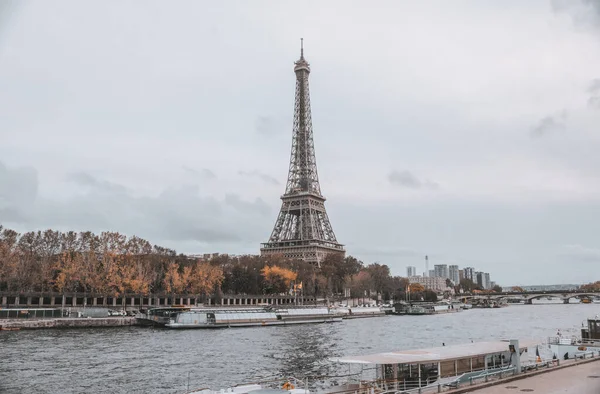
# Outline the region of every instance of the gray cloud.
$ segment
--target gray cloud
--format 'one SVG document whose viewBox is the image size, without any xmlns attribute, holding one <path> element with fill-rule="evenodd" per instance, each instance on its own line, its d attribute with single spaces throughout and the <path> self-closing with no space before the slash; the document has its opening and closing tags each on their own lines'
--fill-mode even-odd
<svg viewBox="0 0 600 394">
<path fill-rule="evenodd" d="M 14 221 L 25 222 L 27 217 L 27 207 L 31 205 L 36 199 L 38 191 L 38 175 L 36 170 L 31 167 L 25 167 L 13 168 L 6 166 L 0 161 L 0 221 Z"/>
<path fill-rule="evenodd" d="M 406 170 L 401 171 L 393 170 L 388 176 L 389 183 L 411 189 L 425 189 L 434 190 L 439 189 L 439 184 L 433 181 L 427 180 L 422 180 L 418 178 L 412 173 Z"/>
<path fill-rule="evenodd" d="M 280 184 L 278 180 L 271 176 L 260 172 L 260 171 L 255 170 L 251 171 L 245 171 L 242 170 L 238 171 L 239 175 L 247 177 L 256 177 L 260 179 L 266 183 L 274 185 L 278 185 Z"/>
<path fill-rule="evenodd" d="M 380 258 L 385 256 L 386 259 L 392 257 L 392 258 L 401 256 L 404 257 L 413 257 L 421 255 L 425 256 L 423 253 L 411 248 L 407 247 L 386 247 L 384 246 L 377 248 L 378 247 L 366 248 L 358 246 L 353 248 L 353 252 L 360 255 L 369 257 L 376 256 Z"/>
<path fill-rule="evenodd" d="M 18 1 L 10 0 L 6 0 L 4 1 L 0 1 L 0 47 L 1 49 L 4 37 L 4 33 L 11 21 L 11 19 L 15 18 L 18 11 L 18 8 L 20 5 Z"/>
<path fill-rule="evenodd" d="M 82 172 L 77 172 L 75 173 L 71 173 L 66 176 L 67 180 L 74 183 L 79 185 L 93 188 L 98 191 L 121 193 L 128 191 L 125 186 L 115 183 L 107 181 L 97 179 L 88 173 Z"/>
<path fill-rule="evenodd" d="M 589 99 L 588 100 L 588 105 L 593 108 L 600 109 L 600 79 L 595 79 L 593 80 L 592 80 L 588 89 L 587 90 L 590 95 Z"/>
<path fill-rule="evenodd" d="M 21 212 L 15 208 L 0 208 L 0 223 L 4 222 L 23 223 L 27 223 L 28 221 L 27 217 Z"/>
<path fill-rule="evenodd" d="M 279 133 L 283 130 L 282 129 L 279 124 L 273 117 L 263 116 L 258 116 L 255 122 L 255 129 L 257 133 L 265 135 L 271 135 Z"/>
<path fill-rule="evenodd" d="M 547 116 L 541 119 L 536 125 L 532 127 L 530 132 L 532 137 L 539 137 L 555 133 L 564 131 L 566 128 L 566 123 L 565 123 L 567 115 L 566 111 L 564 111 L 559 114 L 552 116 Z"/>
<path fill-rule="evenodd" d="M 588 89 L 588 92 L 595 94 L 600 93 L 600 79 L 595 79 L 593 80 L 592 80 Z"/>
<path fill-rule="evenodd" d="M 571 263 L 576 262 L 600 262 L 600 249 L 587 247 L 579 244 L 570 244 L 562 246 L 562 250 L 561 255 L 567 260 Z"/>
<path fill-rule="evenodd" d="M 225 203 L 235 208 L 240 212 L 247 213 L 253 213 L 255 212 L 261 215 L 266 216 L 270 214 L 271 210 L 270 208 L 262 199 L 258 198 L 253 202 L 243 201 L 239 195 L 235 194 L 227 194 L 225 197 Z"/>
<path fill-rule="evenodd" d="M 50 228 L 80 231 L 115 231 L 142 236 L 155 243 L 184 242 L 190 241 L 205 244 L 213 244 L 239 242 L 243 239 L 256 239 L 256 224 L 232 226 L 246 217 L 265 216 L 270 212 L 270 208 L 260 197 L 251 202 L 245 201 L 237 195 L 229 194 L 221 202 L 213 197 L 201 197 L 199 186 L 193 185 L 166 188 L 156 196 L 135 196 L 123 186 L 113 182 L 99 179 L 85 172 L 70 173 L 66 177 L 68 182 L 85 188 L 86 192 L 64 200 L 50 199 L 37 196 L 37 171 L 30 167 L 13 169 L 0 164 L 0 222 L 7 226 L 27 224 L 26 230 L 38 228 Z"/>
<path fill-rule="evenodd" d="M 201 177 L 208 180 L 212 179 L 216 179 L 217 177 L 215 173 L 209 169 L 205 168 L 198 170 L 192 168 L 187 166 L 182 166 L 182 169 L 188 174 L 195 176 Z"/>
<path fill-rule="evenodd" d="M 600 2 L 597 0 L 551 0 L 552 9 L 556 12 L 564 12 L 569 14 L 572 19 L 574 24 L 585 27 L 591 26 L 592 27 L 600 27 Z"/>
</svg>

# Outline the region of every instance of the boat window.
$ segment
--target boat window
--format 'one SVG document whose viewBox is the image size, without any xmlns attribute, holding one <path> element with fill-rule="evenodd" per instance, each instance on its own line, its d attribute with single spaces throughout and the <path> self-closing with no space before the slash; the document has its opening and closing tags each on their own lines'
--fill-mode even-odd
<svg viewBox="0 0 600 394">
<path fill-rule="evenodd" d="M 473 357 L 472 360 L 472 370 L 477 370 L 484 369 L 485 367 L 485 356 L 480 356 L 476 357 Z"/>
<path fill-rule="evenodd" d="M 470 358 L 466 358 L 464 359 L 460 359 L 456 361 L 457 374 L 459 375 L 466 372 L 470 372 L 471 371 L 471 367 Z"/>
<path fill-rule="evenodd" d="M 437 379 L 438 375 L 438 365 L 437 363 L 434 363 L 430 364 L 422 364 L 421 367 L 421 379 L 427 381 L 434 381 Z"/>
<path fill-rule="evenodd" d="M 597 323 L 599 322 L 594 320 L 590 320 L 588 321 L 589 331 L 589 335 L 590 339 L 600 339 L 600 324 Z"/>
<path fill-rule="evenodd" d="M 384 380 L 393 380 L 395 379 L 394 374 L 394 369 L 392 364 L 385 364 L 384 369 Z"/>
<path fill-rule="evenodd" d="M 440 363 L 440 367 L 441 371 L 440 370 L 441 377 L 455 376 L 455 363 L 452 359 L 452 361 L 444 361 Z"/>
</svg>

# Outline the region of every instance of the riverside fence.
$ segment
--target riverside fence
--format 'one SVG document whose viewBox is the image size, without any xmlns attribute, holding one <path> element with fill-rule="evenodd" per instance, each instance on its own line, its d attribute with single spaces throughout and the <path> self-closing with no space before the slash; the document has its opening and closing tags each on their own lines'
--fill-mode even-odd
<svg viewBox="0 0 600 394">
<path fill-rule="evenodd" d="M 178 305 L 189 306 L 211 306 L 215 307 L 228 306 L 246 306 L 293 305 L 314 304 L 316 301 L 314 297 L 297 297 L 285 295 L 228 295 L 205 297 L 207 296 L 172 294 L 152 294 L 148 295 L 132 294 L 126 294 L 117 296 L 96 294 L 74 293 L 0 293 L 0 308 L 68 308 L 101 307 L 116 309 L 143 309 L 158 307 Z"/>
</svg>

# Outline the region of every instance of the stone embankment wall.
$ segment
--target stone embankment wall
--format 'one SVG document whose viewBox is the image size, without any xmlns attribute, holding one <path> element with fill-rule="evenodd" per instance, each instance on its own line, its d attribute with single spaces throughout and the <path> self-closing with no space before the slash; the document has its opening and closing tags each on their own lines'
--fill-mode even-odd
<svg viewBox="0 0 600 394">
<path fill-rule="evenodd" d="M 32 329 L 59 328 L 79 328 L 102 327 L 114 327 L 131 326 L 136 324 L 136 319 L 133 317 L 112 317 L 108 318 L 58 318 L 36 319 L 20 319 L 0 320 L 0 330 L 13 330 L 17 329 L 21 330 Z"/>
</svg>

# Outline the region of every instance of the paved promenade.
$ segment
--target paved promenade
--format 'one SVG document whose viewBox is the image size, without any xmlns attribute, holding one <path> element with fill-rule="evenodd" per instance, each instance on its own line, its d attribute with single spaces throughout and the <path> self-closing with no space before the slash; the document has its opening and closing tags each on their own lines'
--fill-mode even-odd
<svg viewBox="0 0 600 394">
<path fill-rule="evenodd" d="M 497 394 L 529 392 L 533 393 L 548 394 L 570 393 L 579 394 L 600 394 L 600 360 L 592 362 L 584 363 L 579 365 L 560 369 L 522 379 L 499 384 L 495 386 L 487 387 L 470 391 L 468 393 L 493 394 Z"/>
</svg>

